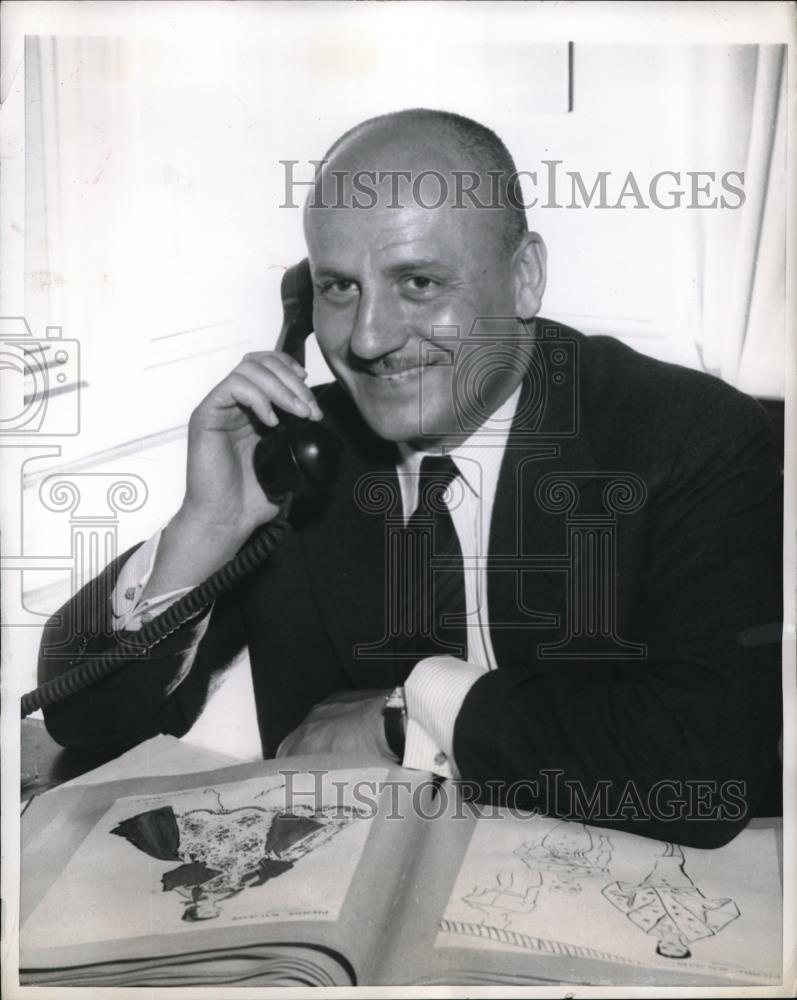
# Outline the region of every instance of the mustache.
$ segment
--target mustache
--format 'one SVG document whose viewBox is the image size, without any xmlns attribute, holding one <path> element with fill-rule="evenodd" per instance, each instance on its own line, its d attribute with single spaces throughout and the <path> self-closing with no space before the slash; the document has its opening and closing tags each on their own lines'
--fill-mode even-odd
<svg viewBox="0 0 797 1000">
<path fill-rule="evenodd" d="M 431 367 L 448 359 L 441 356 L 443 354 L 453 357 L 454 352 L 437 345 L 426 344 L 409 352 L 405 350 L 392 353 L 373 359 L 363 359 L 352 355 L 349 362 L 351 367 L 369 375 L 385 375 L 394 374 L 417 368 Z"/>
</svg>

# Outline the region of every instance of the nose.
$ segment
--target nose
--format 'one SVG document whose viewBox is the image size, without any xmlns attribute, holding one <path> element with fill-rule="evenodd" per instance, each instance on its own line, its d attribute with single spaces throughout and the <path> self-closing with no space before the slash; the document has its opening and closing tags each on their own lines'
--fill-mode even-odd
<svg viewBox="0 0 797 1000">
<path fill-rule="evenodd" d="M 404 346 L 411 332 L 400 304 L 392 294 L 390 287 L 362 286 L 349 344 L 350 350 L 358 358 L 365 361 L 371 361 L 400 349 Z"/>
</svg>

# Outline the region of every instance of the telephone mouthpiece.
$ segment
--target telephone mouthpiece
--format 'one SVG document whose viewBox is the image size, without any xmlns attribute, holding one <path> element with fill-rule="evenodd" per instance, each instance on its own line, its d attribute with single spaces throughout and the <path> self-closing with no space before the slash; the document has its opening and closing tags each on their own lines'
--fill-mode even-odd
<svg viewBox="0 0 797 1000">
<path fill-rule="evenodd" d="M 280 424 L 266 432 L 255 448 L 254 467 L 258 481 L 271 500 L 276 501 L 289 492 L 294 493 L 299 501 L 328 496 L 337 478 L 343 446 L 336 434 L 323 424 L 280 413 Z"/>
</svg>

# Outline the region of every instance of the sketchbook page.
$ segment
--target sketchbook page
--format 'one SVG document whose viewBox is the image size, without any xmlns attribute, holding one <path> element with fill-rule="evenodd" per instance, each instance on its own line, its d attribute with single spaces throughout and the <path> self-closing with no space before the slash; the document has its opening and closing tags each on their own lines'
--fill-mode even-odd
<svg viewBox="0 0 797 1000">
<path fill-rule="evenodd" d="M 369 982 L 381 986 L 411 985 L 435 967 L 434 943 L 439 929 L 441 916 L 448 901 L 476 824 L 472 810 L 461 803 L 450 781 L 437 785 L 434 796 L 418 802 L 415 811 L 421 831 L 417 838 L 423 848 L 412 855 L 402 873 L 389 921 L 384 926 L 369 972 Z"/>
<path fill-rule="evenodd" d="M 264 762 L 191 777 L 191 787 L 180 787 L 180 779 L 152 779 L 153 791 L 129 794 L 131 782 L 61 793 L 61 803 L 71 794 L 71 807 L 60 809 L 23 852 L 23 920 L 21 932 L 21 966 L 29 970 L 181 954 L 261 942 L 305 941 L 316 946 L 351 949 L 351 960 L 359 963 L 369 947 L 361 916 L 366 906 L 377 928 L 380 910 L 389 902 L 391 867 L 384 868 L 384 856 L 398 858 L 409 841 L 406 828 L 379 815 L 389 767 L 330 768 L 324 758 L 298 758 Z M 345 929 L 359 913 L 355 934 L 346 942 Z"/>
<path fill-rule="evenodd" d="M 780 980 L 781 892 L 778 837 L 774 827 L 749 828 L 722 849 L 702 850 L 544 817 L 506 818 L 497 823 L 479 821 L 441 922 L 435 948 L 477 952 L 485 946 L 505 954 L 524 955 L 522 962 L 536 976 L 558 976 L 567 982 L 700 984 L 705 983 L 775 984 Z"/>
<path fill-rule="evenodd" d="M 171 790 L 177 787 L 192 787 L 207 781 L 209 772 L 215 769 L 215 762 L 211 768 L 204 766 L 197 770 L 175 775 L 165 774 L 145 776 L 138 774 L 121 776 L 94 786 L 92 781 L 87 786 L 70 782 L 62 784 L 29 800 L 23 813 L 22 834 L 26 852 L 30 849 L 31 843 L 45 827 L 53 823 L 65 824 L 67 820 L 76 828 L 99 818 L 98 810 L 102 811 L 116 797 L 147 791 Z M 39 883 L 48 884 L 63 851 L 57 851 L 54 856 L 35 868 L 29 866 L 29 888 Z M 229 780 L 236 776 L 261 773 L 265 761 L 228 764 L 218 770 L 219 780 Z M 25 900 L 21 899 L 21 910 L 24 914 Z M 67 849 L 68 840 L 64 840 L 63 849 Z M 36 898 L 28 891 L 27 898 Z"/>
<path fill-rule="evenodd" d="M 201 788 L 220 782 L 224 783 L 277 774 L 280 770 L 353 769 L 371 764 L 384 767 L 384 760 L 376 757 L 369 760 L 328 755 L 248 762 L 223 768 L 183 775 L 128 778 L 90 787 L 58 787 L 32 799 L 22 818 L 22 868 L 23 876 L 20 912 L 23 921 L 63 869 L 84 837 L 117 799 Z M 51 849 L 47 851 L 41 848 L 38 837 L 47 835 Z"/>
<path fill-rule="evenodd" d="M 448 817 L 430 824 L 423 855 L 406 898 L 424 898 L 430 911 L 423 921 L 404 919 L 407 930 L 384 963 L 384 983 L 400 982 L 401 969 L 413 968 L 419 975 L 403 982 L 446 983 L 510 983 L 557 982 L 625 985 L 663 983 L 670 985 L 750 983 L 775 985 L 780 979 L 781 902 L 780 835 L 774 821 L 755 821 L 727 846 L 708 852 L 576 823 L 496 809 L 471 822 L 453 799 Z"/>
</svg>

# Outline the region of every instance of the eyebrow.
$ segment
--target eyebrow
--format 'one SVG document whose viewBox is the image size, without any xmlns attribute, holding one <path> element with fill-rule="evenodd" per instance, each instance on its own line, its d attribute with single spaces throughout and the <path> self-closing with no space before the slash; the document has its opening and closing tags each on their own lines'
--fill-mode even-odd
<svg viewBox="0 0 797 1000">
<path fill-rule="evenodd" d="M 392 276 L 409 271 L 422 270 L 430 268 L 446 271 L 450 270 L 437 259 L 431 258 L 416 257 L 394 263 L 384 269 L 385 274 Z"/>
<path fill-rule="evenodd" d="M 329 278 L 339 279 L 348 277 L 345 273 L 331 266 L 322 266 L 317 268 L 311 268 L 311 275 L 314 279 Z"/>
<path fill-rule="evenodd" d="M 388 276 L 393 277 L 407 272 L 431 268 L 448 273 L 451 270 L 438 260 L 433 258 L 416 257 L 393 263 L 384 268 L 383 273 Z M 352 280 L 351 276 L 344 271 L 330 265 L 323 265 L 313 269 L 312 273 L 315 279 L 328 278 Z"/>
</svg>

